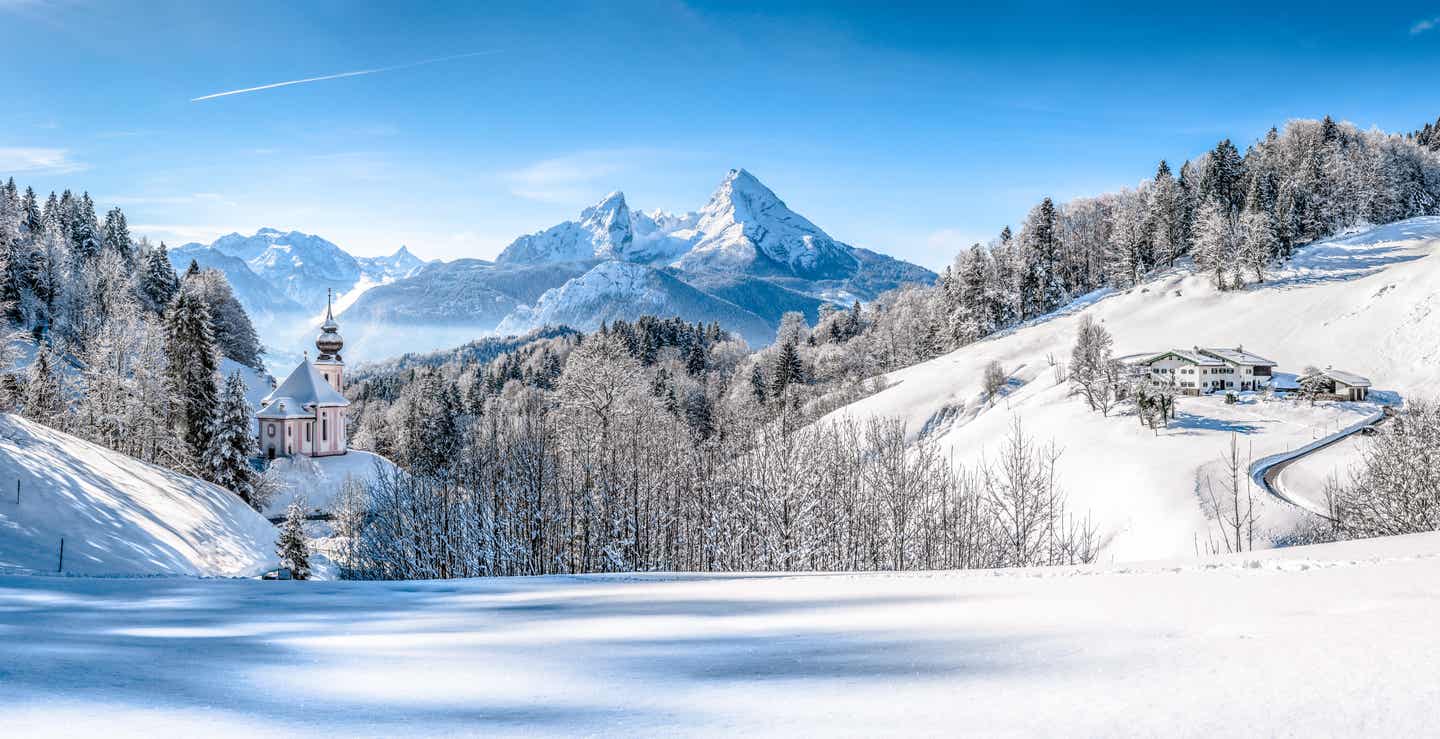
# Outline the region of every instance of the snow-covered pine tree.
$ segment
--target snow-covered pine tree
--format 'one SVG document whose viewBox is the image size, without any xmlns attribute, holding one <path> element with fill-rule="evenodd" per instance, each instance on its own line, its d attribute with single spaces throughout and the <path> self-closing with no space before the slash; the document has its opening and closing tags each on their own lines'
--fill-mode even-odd
<svg viewBox="0 0 1440 739">
<path fill-rule="evenodd" d="M 190 468 L 200 470 L 210 445 L 210 436 L 217 405 L 218 353 L 212 336 L 209 313 L 202 300 L 188 291 L 181 291 L 172 302 L 166 316 L 167 352 L 167 375 L 177 408 L 173 419 L 188 451 Z"/>
<path fill-rule="evenodd" d="M 56 425 L 59 417 L 66 409 L 57 358 L 48 344 L 42 344 L 37 351 L 36 356 L 28 371 L 22 413 L 26 418 L 50 425 Z"/>
<path fill-rule="evenodd" d="M 1162 159 L 1155 175 L 1150 193 L 1148 220 L 1150 224 L 1156 266 L 1172 267 L 1183 251 L 1181 192 L 1167 162 Z"/>
<path fill-rule="evenodd" d="M 769 395 L 778 398 L 783 397 L 786 389 L 792 384 L 797 384 L 803 382 L 803 367 L 794 340 L 787 340 L 780 347 L 776 354 L 772 369 Z"/>
<path fill-rule="evenodd" d="M 141 277 L 139 290 L 147 306 L 156 313 L 163 313 L 170 304 L 179 289 L 179 281 L 174 269 L 169 260 L 166 246 L 163 242 L 146 255 L 144 271 Z"/>
<path fill-rule="evenodd" d="M 124 213 L 117 207 L 107 212 L 101 235 L 101 244 L 104 249 L 118 254 L 128 267 L 133 267 L 135 263 L 133 244 Z"/>
<path fill-rule="evenodd" d="M 1047 197 L 1031 211 L 1021 232 L 1020 237 L 1022 319 L 1028 319 L 1047 313 L 1064 302 L 1066 296 L 1062 270 L 1056 208 L 1052 200 Z"/>
<path fill-rule="evenodd" d="M 289 569 L 293 580 L 307 580 L 311 574 L 308 546 L 303 527 L 304 521 L 304 510 L 299 501 L 292 501 L 286 509 L 286 513 L 277 542 L 277 553 L 281 566 Z"/>
<path fill-rule="evenodd" d="M 755 400 L 762 405 L 765 403 L 767 395 L 767 384 L 765 380 L 761 363 L 757 362 L 752 365 L 752 369 L 750 379 L 751 392 Z"/>
<path fill-rule="evenodd" d="M 254 495 L 256 474 L 250 460 L 258 453 L 258 444 L 254 435 L 251 409 L 246 396 L 246 385 L 238 369 L 226 381 L 218 412 L 215 416 L 209 442 L 210 446 L 206 459 L 207 480 L 228 489 L 259 510 Z"/>
</svg>

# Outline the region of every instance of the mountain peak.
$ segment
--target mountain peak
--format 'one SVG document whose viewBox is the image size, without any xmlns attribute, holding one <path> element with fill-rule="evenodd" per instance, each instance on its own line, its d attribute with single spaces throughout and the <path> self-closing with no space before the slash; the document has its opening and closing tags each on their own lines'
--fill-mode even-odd
<svg viewBox="0 0 1440 739">
<path fill-rule="evenodd" d="M 403 245 L 391 255 L 391 259 L 395 259 L 414 256 L 408 249 L 406 245 Z"/>
</svg>

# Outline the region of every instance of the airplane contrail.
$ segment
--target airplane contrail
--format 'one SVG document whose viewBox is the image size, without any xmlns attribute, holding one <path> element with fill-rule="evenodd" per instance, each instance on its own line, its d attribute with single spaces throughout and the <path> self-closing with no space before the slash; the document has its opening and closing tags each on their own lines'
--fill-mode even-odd
<svg viewBox="0 0 1440 739">
<path fill-rule="evenodd" d="M 499 53 L 499 50 L 487 50 L 453 55 L 380 68 L 352 71 L 287 81 L 266 84 L 252 87 L 220 92 L 193 98 L 189 102 L 194 102 L 300 84 L 350 77 L 367 75 L 410 68 L 447 61 L 470 57 Z"/>
</svg>

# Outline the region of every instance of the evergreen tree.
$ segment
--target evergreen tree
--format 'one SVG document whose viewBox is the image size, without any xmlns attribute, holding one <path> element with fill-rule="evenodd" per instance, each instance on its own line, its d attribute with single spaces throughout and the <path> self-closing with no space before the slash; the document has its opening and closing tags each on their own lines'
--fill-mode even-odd
<svg viewBox="0 0 1440 739">
<path fill-rule="evenodd" d="M 750 378 L 751 391 L 753 396 L 757 402 L 763 405 L 765 403 L 767 395 L 767 386 L 761 365 L 757 362 L 752 366 L 752 370 Z"/>
<path fill-rule="evenodd" d="M 29 368 L 22 412 L 25 417 L 35 421 L 47 424 L 55 424 L 58 418 L 64 411 L 66 406 L 56 357 L 48 344 L 42 344 L 38 350 L 35 359 Z"/>
<path fill-rule="evenodd" d="M 1022 320 L 1045 314 L 1062 304 L 1066 299 L 1065 281 L 1061 263 L 1057 212 L 1052 200 L 1047 197 L 1029 215 L 1020 235 L 1020 246 L 1022 263 L 1021 282 Z"/>
<path fill-rule="evenodd" d="M 703 341 L 696 340 L 691 346 L 687 359 L 686 368 L 688 373 L 693 376 L 700 376 L 704 374 L 707 368 L 707 362 L 706 353 Z"/>
<path fill-rule="evenodd" d="M 771 377 L 769 394 L 777 398 L 783 397 L 785 389 L 791 384 L 803 382 L 803 368 L 794 339 L 783 342 L 776 356 Z"/>
<path fill-rule="evenodd" d="M 215 417 L 210 437 L 210 446 L 207 458 L 207 477 L 210 481 L 235 493 L 258 510 L 255 494 L 256 475 L 250 460 L 258 454 L 258 443 L 252 431 L 254 425 L 246 392 L 247 388 L 240 372 L 236 371 L 226 381 L 218 412 Z"/>
<path fill-rule="evenodd" d="M 297 580 L 307 580 L 311 574 L 308 547 L 303 528 L 304 520 L 304 510 L 297 500 L 288 506 L 277 543 L 277 553 L 281 566 L 289 569 L 292 577 Z"/>
<path fill-rule="evenodd" d="M 166 316 L 167 378 L 178 407 L 173 417 L 179 434 L 185 443 L 191 466 L 203 469 L 203 463 L 210 448 L 210 438 L 217 406 L 217 388 L 218 354 L 211 331 L 211 323 L 208 310 L 200 299 L 187 291 L 181 291 L 172 303 Z"/>
<path fill-rule="evenodd" d="M 124 261 L 127 266 L 133 267 L 135 263 L 133 244 L 124 213 L 118 208 L 114 208 L 107 212 L 102 230 L 101 243 L 103 248 L 119 255 Z"/>
<path fill-rule="evenodd" d="M 1154 179 L 1149 202 L 1149 219 L 1156 266 L 1172 267 L 1182 253 L 1183 239 L 1182 227 L 1183 217 L 1179 185 L 1173 176 L 1167 161 L 1161 160 Z"/>
<path fill-rule="evenodd" d="M 179 289 L 179 282 L 174 269 L 170 262 L 165 244 L 162 242 L 157 248 L 150 251 L 146 258 L 145 270 L 141 277 L 140 291 L 145 302 L 155 313 L 162 313 L 170 304 Z"/>
</svg>

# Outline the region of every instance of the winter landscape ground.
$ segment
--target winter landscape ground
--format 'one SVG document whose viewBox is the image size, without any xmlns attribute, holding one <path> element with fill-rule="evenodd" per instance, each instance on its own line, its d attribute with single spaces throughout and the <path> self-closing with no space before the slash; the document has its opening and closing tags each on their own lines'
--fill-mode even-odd
<svg viewBox="0 0 1440 739">
<path fill-rule="evenodd" d="M 7 693 L 4 723 L 14 735 L 99 732 L 109 736 L 198 735 L 216 736 L 571 735 L 954 735 L 979 726 L 987 736 L 1044 735 L 1414 735 L 1429 733 L 1440 690 L 1433 673 L 1440 656 L 1440 535 L 1429 534 L 1181 562 L 959 573 L 708 576 L 646 575 L 520 578 L 390 583 L 283 583 L 181 579 L 0 578 L 0 676 Z"/>
</svg>

